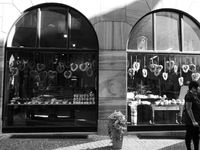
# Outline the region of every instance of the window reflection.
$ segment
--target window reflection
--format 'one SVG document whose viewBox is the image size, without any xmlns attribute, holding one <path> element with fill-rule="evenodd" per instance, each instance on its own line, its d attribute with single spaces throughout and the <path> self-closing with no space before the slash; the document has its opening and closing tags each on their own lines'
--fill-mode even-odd
<svg viewBox="0 0 200 150">
<path fill-rule="evenodd" d="M 96 50 L 98 47 L 98 41 L 93 27 L 87 19 L 80 13 L 73 9 L 67 9 L 63 7 L 47 7 L 49 8 L 44 7 L 44 8 L 37 9 L 33 11 L 26 12 L 26 13 L 16 24 L 11 30 L 8 37 L 7 46 L 10 47 L 38 47 L 47 48 L 51 47 L 54 48 L 58 48 L 83 49 L 90 49 Z"/>
<path fill-rule="evenodd" d="M 36 47 L 37 29 L 37 14 L 36 10 L 34 10 L 24 15 L 16 24 L 13 28 L 13 36 L 12 34 L 10 38 L 8 38 L 8 45 L 6 46 L 23 47 Z"/>
<path fill-rule="evenodd" d="M 160 13 L 156 13 L 156 44 L 156 50 L 174 50 L 178 51 L 180 50 L 179 45 L 179 35 L 178 30 L 179 32 L 179 27 L 178 14 L 177 14 L 170 12 L 158 12 Z"/>
<path fill-rule="evenodd" d="M 69 47 L 72 48 L 92 49 L 95 49 L 98 45 L 96 41 L 96 37 L 93 30 L 92 30 L 91 26 L 87 21 L 86 23 L 85 18 L 75 11 L 74 10 L 70 10 L 69 15 L 69 32 L 70 36 Z"/>
<path fill-rule="evenodd" d="M 198 26 L 189 18 L 185 16 L 183 16 L 183 30 L 184 38 L 183 40 L 184 44 L 183 51 L 199 51 L 200 43 L 200 31 Z"/>
<path fill-rule="evenodd" d="M 166 51 L 198 51 L 200 46 L 200 33 L 199 26 L 192 20 L 188 17 L 184 15 L 174 12 L 161 11 L 159 12 L 153 13 L 148 15 L 143 18 L 137 23 L 136 24 L 130 34 L 130 37 L 128 43 L 128 49 L 133 50 L 145 50 Z M 152 15 L 155 15 L 153 20 Z M 151 27 L 153 23 L 154 27 Z M 182 22 L 178 21 L 181 20 Z M 154 28 L 154 30 L 151 29 Z M 182 47 L 179 46 L 182 45 Z M 181 29 L 179 28 L 182 27 Z"/>
<path fill-rule="evenodd" d="M 43 47 L 63 47 L 61 48 L 67 47 L 67 36 L 68 38 L 66 25 L 67 21 L 67 14 L 66 10 L 64 10 L 56 8 L 49 8 L 47 9 L 42 9 L 41 12 L 41 35 L 40 46 Z"/>
<path fill-rule="evenodd" d="M 137 23 L 135 27 L 134 26 L 134 30 L 132 30 L 128 45 L 129 50 L 130 49 L 139 50 L 153 50 L 152 39 L 153 41 L 152 34 L 152 15 L 149 15 L 147 16 Z"/>
</svg>

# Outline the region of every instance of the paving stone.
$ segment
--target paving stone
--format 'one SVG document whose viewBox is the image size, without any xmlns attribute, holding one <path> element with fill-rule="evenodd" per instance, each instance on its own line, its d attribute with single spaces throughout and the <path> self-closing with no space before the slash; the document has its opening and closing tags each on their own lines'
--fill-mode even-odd
<svg viewBox="0 0 200 150">
<path fill-rule="evenodd" d="M 59 136 L 57 134 L 57 137 L 53 136 L 22 136 L 20 137 L 2 134 L 1 136 L 0 134 L 0 150 L 112 150 L 112 145 L 111 141 L 108 136 L 90 135 L 88 137 L 82 138 L 75 137 Z M 182 150 L 186 150 L 183 139 L 170 139 L 166 137 L 166 140 L 162 137 L 161 139 L 157 138 L 154 139 L 153 137 L 150 139 L 140 138 L 135 135 L 128 135 L 124 137 L 122 150 L 176 150 L 180 149 Z"/>
</svg>

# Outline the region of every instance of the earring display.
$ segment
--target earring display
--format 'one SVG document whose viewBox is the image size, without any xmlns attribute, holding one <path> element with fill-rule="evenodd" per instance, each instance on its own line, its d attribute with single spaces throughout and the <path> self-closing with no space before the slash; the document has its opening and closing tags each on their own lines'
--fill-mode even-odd
<svg viewBox="0 0 200 150">
<path fill-rule="evenodd" d="M 71 70 L 67 70 L 64 72 L 64 76 L 66 79 L 70 79 L 72 75 L 72 74 Z"/>
<path fill-rule="evenodd" d="M 79 66 L 77 66 L 79 65 L 75 63 L 71 63 L 70 66 L 72 72 L 73 70 L 73 72 L 77 70 Z"/>
<path fill-rule="evenodd" d="M 160 75 L 161 71 L 162 71 L 163 67 L 162 65 L 155 65 L 155 69 L 154 74 L 156 76 Z"/>
<path fill-rule="evenodd" d="M 88 66 L 88 63 L 90 62 L 86 62 L 84 63 L 80 63 L 79 65 L 79 69 L 82 71 L 86 71 Z"/>
<path fill-rule="evenodd" d="M 56 68 L 57 72 L 59 73 L 63 73 L 65 69 L 65 66 L 63 62 L 59 62 Z"/>
<path fill-rule="evenodd" d="M 146 78 L 148 74 L 148 72 L 146 68 L 146 57 L 144 57 L 144 66 L 142 70 L 143 77 Z"/>
<path fill-rule="evenodd" d="M 166 61 L 164 57 L 164 65 L 165 63 L 164 68 L 164 72 L 162 74 L 163 79 L 166 80 L 168 79 L 168 73 L 166 71 Z"/>
<path fill-rule="evenodd" d="M 198 81 L 200 78 L 200 73 L 195 72 L 197 73 L 192 73 L 192 75 L 191 76 L 193 81 Z"/>
<path fill-rule="evenodd" d="M 189 70 L 189 65 L 184 64 L 183 66 L 182 64 L 182 69 L 184 73 L 187 73 Z"/>
<path fill-rule="evenodd" d="M 192 63 L 190 64 L 189 65 L 189 69 L 191 72 L 195 72 L 196 70 L 196 65 Z"/>
</svg>

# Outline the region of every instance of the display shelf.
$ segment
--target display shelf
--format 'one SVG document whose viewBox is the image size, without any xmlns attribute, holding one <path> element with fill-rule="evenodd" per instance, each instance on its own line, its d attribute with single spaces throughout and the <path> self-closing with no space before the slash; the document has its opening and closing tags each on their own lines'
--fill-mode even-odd
<svg viewBox="0 0 200 150">
<path fill-rule="evenodd" d="M 8 106 L 96 106 L 96 104 L 8 104 Z"/>
</svg>

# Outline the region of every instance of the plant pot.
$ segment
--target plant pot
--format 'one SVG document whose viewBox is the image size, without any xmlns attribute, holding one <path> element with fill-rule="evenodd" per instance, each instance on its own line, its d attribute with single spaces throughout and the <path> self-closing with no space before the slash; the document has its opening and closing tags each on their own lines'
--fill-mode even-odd
<svg viewBox="0 0 200 150">
<path fill-rule="evenodd" d="M 113 130 L 112 133 L 112 145 L 113 143 L 112 148 L 116 150 L 118 149 L 121 149 L 122 148 L 123 140 L 123 134 L 117 130 Z"/>
</svg>

